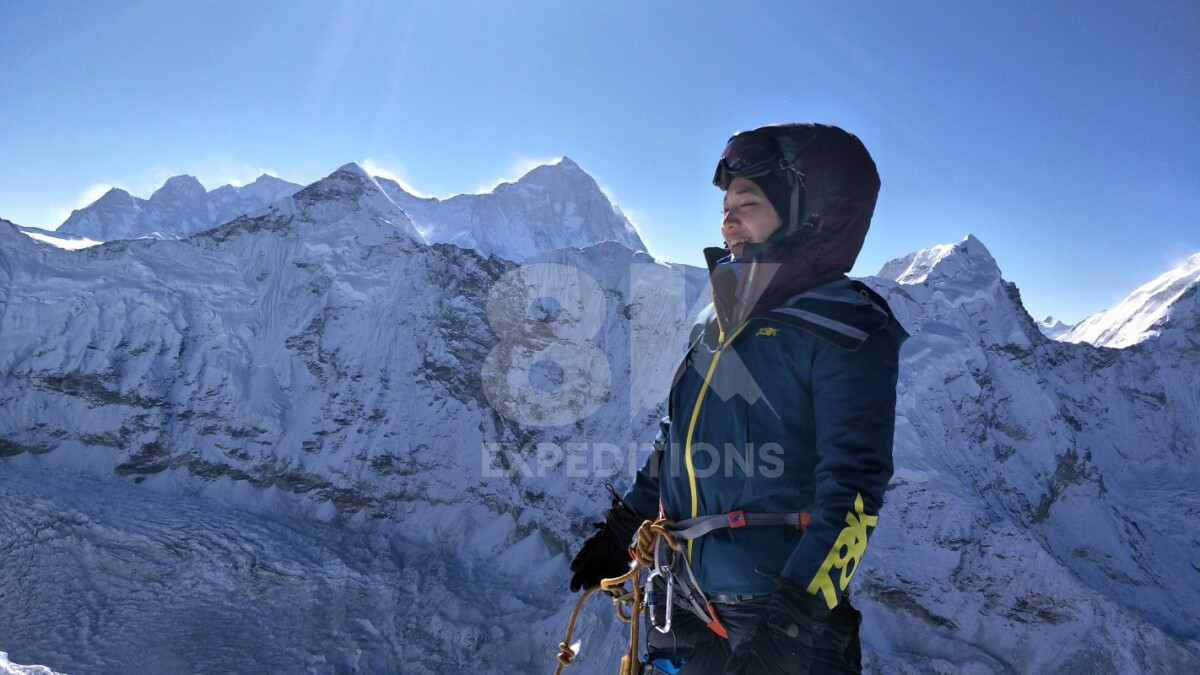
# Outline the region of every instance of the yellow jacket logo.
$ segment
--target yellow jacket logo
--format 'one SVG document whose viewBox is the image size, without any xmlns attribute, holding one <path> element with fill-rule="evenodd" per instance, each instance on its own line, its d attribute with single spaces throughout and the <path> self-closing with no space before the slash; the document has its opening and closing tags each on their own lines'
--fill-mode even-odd
<svg viewBox="0 0 1200 675">
<path fill-rule="evenodd" d="M 779 329 L 774 327 L 763 327 L 758 330 L 755 336 L 765 336 L 769 337 L 777 335 Z"/>
<path fill-rule="evenodd" d="M 848 585 L 866 548 L 868 539 L 868 529 L 876 526 L 879 517 L 865 514 L 861 492 L 856 497 L 853 511 L 847 513 L 845 521 L 848 525 L 842 530 L 815 577 L 807 588 L 809 594 L 822 594 L 830 610 L 838 603 L 840 594 Z"/>
</svg>

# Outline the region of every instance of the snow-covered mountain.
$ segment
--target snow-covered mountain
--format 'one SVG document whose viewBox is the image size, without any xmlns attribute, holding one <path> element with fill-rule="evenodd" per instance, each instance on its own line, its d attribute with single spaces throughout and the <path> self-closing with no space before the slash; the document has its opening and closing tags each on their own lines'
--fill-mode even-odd
<svg viewBox="0 0 1200 675">
<path fill-rule="evenodd" d="M 197 517 L 211 508 L 155 505 L 156 520 L 137 515 L 151 492 L 201 488 L 253 504 L 303 496 L 311 518 L 386 530 L 387 539 L 356 560 L 395 576 L 364 572 L 363 589 L 393 585 L 387 601 L 309 632 L 286 623 L 267 624 L 322 584 L 281 556 L 272 542 L 240 538 L 272 572 L 261 578 L 223 568 L 185 573 L 166 561 L 161 597 L 146 600 L 135 614 L 106 599 L 130 590 L 103 570 L 56 566 L 34 545 L 3 549 L 0 627 L 8 654 L 19 663 L 43 663 L 68 672 L 113 672 L 114 663 L 167 658 L 119 636 L 132 623 L 186 646 L 246 632 L 248 620 L 287 643 L 317 641 L 313 654 L 294 648 L 293 660 L 263 662 L 271 673 L 320 669 L 358 649 L 370 672 L 443 672 L 449 664 L 476 663 L 479 672 L 536 672 L 545 657 L 522 630 L 558 602 L 558 593 L 545 586 L 532 596 L 539 603 L 458 586 L 476 575 L 508 579 L 541 565 L 556 585 L 564 549 L 575 546 L 604 491 L 599 462 L 619 472 L 631 440 L 651 435 L 686 327 L 684 298 L 698 298 L 704 274 L 656 262 L 615 243 L 547 253 L 518 269 L 511 262 L 445 244 L 427 245 L 377 183 L 352 164 L 272 207 L 184 240 L 124 240 L 76 252 L 40 246 L 11 227 L 0 227 L 0 485 L 17 494 L 4 503 L 43 503 L 16 474 L 118 476 L 132 496 L 127 511 L 107 488 L 63 488 L 114 504 L 107 543 L 120 560 L 128 538 L 156 559 L 180 548 L 201 550 L 218 536 L 200 542 L 171 523 L 200 521 L 209 532 L 231 533 L 231 526 Z M 70 513 L 89 513 L 86 503 L 65 515 L 51 507 L 0 514 L 7 540 L 23 540 L 29 519 L 73 519 L 62 525 L 64 540 L 101 551 Z M 517 362 L 559 347 L 581 319 L 600 346 L 510 382 Z M 263 594 L 261 612 L 234 619 L 235 599 L 213 604 L 212 588 L 247 583 Z M 184 647 L 173 656 L 200 672 L 226 670 L 228 652 Z M 655 410 L 638 407 L 646 391 L 630 392 L 629 363 L 656 376 Z M 550 426 L 538 414 L 555 377 L 567 383 L 549 393 L 566 403 L 567 415 Z M 499 625 L 465 619 L 482 597 L 494 594 Z M 75 630 L 79 611 L 98 617 L 84 640 L 62 640 Z M 202 598 L 213 624 L 177 623 Z M 538 319 L 531 328 L 513 324 L 507 302 Z M 60 577 L 83 578 L 91 585 L 67 598 Z M 531 402 L 502 416 L 493 408 L 517 395 Z M 303 544 L 344 557 L 321 534 Z M 572 441 L 595 444 L 575 449 L 581 468 L 564 461 Z M 400 555 L 409 564 L 402 570 L 375 561 Z M 572 472 L 587 476 L 566 495 Z M 22 609 L 31 603 L 44 619 L 32 620 Z"/>
<path fill-rule="evenodd" d="M 567 560 L 607 504 L 604 482 L 627 483 L 651 438 L 692 315 L 705 295 L 703 271 L 658 262 L 617 242 L 542 252 L 521 264 L 448 244 L 426 244 L 395 189 L 350 164 L 266 210 L 184 240 L 125 240 L 75 252 L 45 247 L 0 223 L 0 542 L 0 646 L 15 663 L 41 663 L 63 672 L 172 671 L 549 673 L 573 599 L 567 591 Z M 982 242 L 972 237 L 892 261 L 871 280 L 913 335 L 904 348 L 897 416 L 896 474 L 875 538 L 855 582 L 869 673 L 1200 672 L 1200 543 L 1196 537 L 1200 387 L 1196 345 L 1150 336 L 1134 350 L 1109 350 L 1043 338 Z M 577 674 L 612 672 L 626 630 L 598 600 L 579 620 Z M 1177 304 L 1172 322 L 1198 317 Z"/>
<path fill-rule="evenodd" d="M 170 178 L 147 199 L 138 198 L 119 188 L 112 188 L 95 202 L 72 213 L 58 229 L 59 233 L 100 241 L 153 237 L 163 239 L 178 239 L 209 229 L 245 214 L 254 213 L 273 203 L 298 191 L 302 186 L 264 174 L 248 185 L 237 187 L 226 185 L 208 192 L 195 177 L 183 175 Z"/>
<path fill-rule="evenodd" d="M 994 260 L 979 241 L 970 236 L 962 243 L 921 252 L 884 266 L 876 281 L 913 337 L 904 347 L 897 418 L 896 473 L 857 595 L 867 615 L 866 640 L 871 646 L 872 672 L 984 672 L 1163 673 L 1192 672 L 1200 665 L 1199 548 L 1193 520 L 1200 511 L 1200 497 L 1193 487 L 1200 478 L 1200 375 L 1195 348 L 1152 338 L 1139 350 L 1106 350 L 1044 339 L 1022 307 L 1016 287 L 1004 281 Z"/>
<path fill-rule="evenodd" d="M 636 230 L 620 210 L 609 201 L 594 179 L 567 157 L 555 163 L 537 167 L 513 183 L 502 183 L 489 193 L 459 195 L 445 200 L 417 198 L 393 181 L 379 178 L 382 188 L 406 211 L 429 243 L 448 243 L 519 262 L 539 253 L 564 248 L 581 247 L 606 241 L 615 241 L 634 251 L 644 251 L 645 247 Z"/>
<path fill-rule="evenodd" d="M 1070 342 L 1085 342 L 1098 346 L 1119 348 L 1134 345 L 1152 336 L 1194 344 L 1198 341 L 1196 318 L 1200 311 L 1200 253 L 1196 253 L 1178 266 L 1139 288 L 1115 307 L 1086 318 L 1058 339 Z"/>
<path fill-rule="evenodd" d="M 446 199 L 416 197 L 388 178 L 375 178 L 390 199 L 411 219 L 425 242 L 451 244 L 518 262 L 544 252 L 566 248 L 581 248 L 607 241 L 615 241 L 634 251 L 646 250 L 634 226 L 604 194 L 594 179 L 566 156 L 556 162 L 534 168 L 514 183 L 502 183 L 488 193 L 460 195 Z M 146 201 L 114 187 L 93 204 L 72 213 L 53 236 L 21 228 L 36 239 L 67 247 L 79 246 L 59 239 L 85 238 L 96 242 L 139 238 L 180 239 L 240 217 L 259 213 L 265 207 L 297 191 L 302 187 L 265 174 L 251 184 L 240 187 L 226 185 L 208 193 L 194 176 L 172 177 Z"/>
<path fill-rule="evenodd" d="M 1038 329 L 1047 337 L 1051 339 L 1058 339 L 1074 327 L 1069 325 L 1054 317 L 1049 315 L 1036 322 Z"/>
</svg>

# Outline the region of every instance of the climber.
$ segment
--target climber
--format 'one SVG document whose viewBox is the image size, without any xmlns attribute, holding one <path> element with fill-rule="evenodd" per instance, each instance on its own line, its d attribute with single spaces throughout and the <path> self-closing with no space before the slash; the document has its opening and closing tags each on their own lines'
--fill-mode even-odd
<svg viewBox="0 0 1200 675">
<path fill-rule="evenodd" d="M 675 582 L 696 588 L 689 604 L 676 587 L 669 631 L 661 633 L 662 617 L 648 620 L 643 673 L 758 675 L 861 672 L 860 613 L 849 603 L 849 582 L 860 565 L 893 469 L 892 452 L 899 350 L 907 336 L 882 297 L 862 282 L 848 278 L 870 224 L 880 184 L 875 164 L 858 138 L 838 128 L 819 124 L 782 124 L 733 135 L 720 157 L 713 183 L 724 192 L 721 232 L 725 247 L 705 249 L 712 286 L 712 304 L 700 314 L 669 395 L 667 412 L 651 455 L 624 496 L 614 498 L 606 519 L 571 561 L 573 592 L 629 570 L 631 538 L 641 521 L 665 516 L 682 543 L 671 570 Z"/>
</svg>

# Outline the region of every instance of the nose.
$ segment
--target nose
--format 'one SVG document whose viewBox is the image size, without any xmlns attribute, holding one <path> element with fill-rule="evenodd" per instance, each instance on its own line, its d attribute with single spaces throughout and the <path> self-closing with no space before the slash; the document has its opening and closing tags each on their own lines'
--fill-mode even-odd
<svg viewBox="0 0 1200 675">
<path fill-rule="evenodd" d="M 722 219 L 721 226 L 721 230 L 724 235 L 738 229 L 741 225 L 740 219 L 735 214 L 735 212 L 731 210 L 724 213 Z"/>
</svg>

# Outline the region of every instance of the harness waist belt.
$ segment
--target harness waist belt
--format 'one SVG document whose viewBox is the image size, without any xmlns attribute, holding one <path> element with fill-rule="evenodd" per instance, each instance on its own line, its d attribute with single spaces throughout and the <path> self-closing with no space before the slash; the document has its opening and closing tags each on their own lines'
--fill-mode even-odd
<svg viewBox="0 0 1200 675">
<path fill-rule="evenodd" d="M 756 594 L 752 595 L 744 594 L 710 594 L 707 599 L 712 603 L 729 604 L 741 604 L 765 602 L 772 594 Z"/>
<path fill-rule="evenodd" d="M 675 522 L 666 528 L 675 539 L 687 541 L 693 540 L 717 530 L 727 528 L 734 529 L 747 526 L 791 526 L 799 530 L 806 529 L 811 515 L 807 512 L 779 513 L 747 513 L 739 510 L 723 514 L 706 515 Z"/>
</svg>

